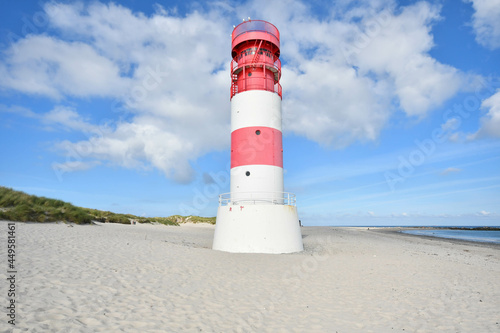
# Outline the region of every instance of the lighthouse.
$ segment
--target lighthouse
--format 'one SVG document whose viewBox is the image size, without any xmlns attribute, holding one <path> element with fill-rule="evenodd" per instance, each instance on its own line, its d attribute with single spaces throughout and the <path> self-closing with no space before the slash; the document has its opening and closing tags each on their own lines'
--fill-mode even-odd
<svg viewBox="0 0 500 333">
<path fill-rule="evenodd" d="M 231 150 L 230 193 L 220 194 L 213 244 L 213 249 L 229 252 L 252 253 L 287 253 L 303 251 L 303 246 L 295 194 L 284 192 L 283 171 L 282 123 L 281 101 L 282 101 L 280 50 L 280 37 L 278 29 L 269 22 L 258 20 L 247 20 L 235 27 L 231 35 L 232 39 L 231 84 L 230 96 L 231 102 Z"/>
</svg>

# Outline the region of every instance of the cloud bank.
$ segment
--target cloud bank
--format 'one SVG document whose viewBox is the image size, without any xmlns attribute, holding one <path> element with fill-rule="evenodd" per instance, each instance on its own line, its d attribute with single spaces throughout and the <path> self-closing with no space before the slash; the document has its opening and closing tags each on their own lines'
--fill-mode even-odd
<svg viewBox="0 0 500 333">
<path fill-rule="evenodd" d="M 481 109 L 487 110 L 487 114 L 480 119 L 481 123 L 481 127 L 479 131 L 473 136 L 478 137 L 485 137 L 483 136 L 491 137 L 500 138 L 500 89 L 495 94 L 483 101 L 481 105 Z"/>
<path fill-rule="evenodd" d="M 257 0 L 232 6 L 209 4 L 205 10 L 193 11 L 182 16 L 159 7 L 150 17 L 113 3 L 69 4 L 51 2 L 44 5 L 49 27 L 48 33 L 27 35 L 15 42 L 4 52 L 0 66 L 0 89 L 49 98 L 58 106 L 40 118 L 47 123 L 64 125 L 65 129 L 87 133 L 89 138 L 78 142 L 63 141 L 56 145 L 66 155 L 66 161 L 56 165 L 65 172 L 85 169 L 105 162 L 129 168 L 157 168 L 168 177 L 180 182 L 190 182 L 195 175 L 190 163 L 211 151 L 227 149 L 229 145 L 229 91 L 230 33 L 236 17 L 251 17 L 269 20 L 279 28 L 282 37 L 284 132 L 303 136 L 326 146 L 341 148 L 356 142 L 375 142 L 393 114 L 398 111 L 419 120 L 437 108 L 463 88 L 465 77 L 460 71 L 431 57 L 428 52 L 433 48 L 432 25 L 440 19 L 440 7 L 424 1 L 398 9 L 393 1 L 340 2 L 333 6 L 328 5 L 320 18 L 305 2 L 294 0 L 275 2 Z M 78 110 L 63 105 L 74 99 L 99 99 L 111 101 L 103 114 L 113 111 L 115 116 L 112 126 L 99 126 L 83 119 Z"/>
<path fill-rule="evenodd" d="M 472 19 L 472 26 L 478 43 L 490 49 L 496 49 L 500 47 L 500 0 L 469 0 L 472 4 L 474 11 Z"/>
</svg>

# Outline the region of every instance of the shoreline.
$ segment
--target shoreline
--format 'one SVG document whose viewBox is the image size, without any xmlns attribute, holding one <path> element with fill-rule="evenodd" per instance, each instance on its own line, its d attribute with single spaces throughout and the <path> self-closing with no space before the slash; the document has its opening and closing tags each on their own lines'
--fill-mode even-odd
<svg viewBox="0 0 500 333">
<path fill-rule="evenodd" d="M 434 236 L 420 235 L 404 233 L 401 231 L 412 230 L 420 230 L 425 228 L 427 230 L 439 230 L 448 229 L 445 227 L 441 228 L 431 227 L 368 227 L 370 231 L 391 234 L 395 234 L 399 236 L 405 237 L 416 238 L 420 238 L 432 241 L 443 241 L 449 243 L 465 245 L 473 245 L 500 250 L 500 244 L 496 243 L 475 241 L 465 240 L 459 239 Z M 452 230 L 457 230 L 455 229 L 449 229 Z"/>
</svg>

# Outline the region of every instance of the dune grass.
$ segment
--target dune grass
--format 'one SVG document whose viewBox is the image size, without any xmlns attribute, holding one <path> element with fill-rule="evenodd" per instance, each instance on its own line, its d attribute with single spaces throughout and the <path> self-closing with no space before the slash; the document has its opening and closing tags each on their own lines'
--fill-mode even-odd
<svg viewBox="0 0 500 333">
<path fill-rule="evenodd" d="M 130 224 L 134 221 L 141 223 L 158 223 L 168 225 L 179 225 L 186 222 L 199 223 L 208 223 L 215 224 L 215 217 L 210 218 L 195 216 L 185 216 L 175 215 L 168 217 L 141 217 L 130 214 L 122 214 L 75 206 L 70 203 L 61 200 L 31 195 L 5 187 L 0 186 L 0 220 L 5 220 L 27 222 L 56 222 L 61 221 L 79 224 L 87 224 L 93 221 L 112 223 Z"/>
<path fill-rule="evenodd" d="M 80 224 L 90 223 L 92 219 L 91 215 L 83 209 L 61 200 L 47 198 L 30 195 L 23 192 L 17 191 L 4 187 L 0 187 L 0 207 L 2 208 L 0 212 L 0 219 L 19 221 L 47 222 L 62 221 L 72 222 Z"/>
</svg>

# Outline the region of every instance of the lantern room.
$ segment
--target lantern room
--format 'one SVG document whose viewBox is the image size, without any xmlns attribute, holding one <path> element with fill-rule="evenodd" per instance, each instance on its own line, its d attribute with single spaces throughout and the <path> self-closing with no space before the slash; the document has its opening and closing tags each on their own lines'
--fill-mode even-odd
<svg viewBox="0 0 500 333">
<path fill-rule="evenodd" d="M 279 82 L 281 75 L 280 49 L 279 32 L 277 28 L 269 22 L 258 20 L 251 20 L 243 22 L 234 28 L 232 35 L 232 52 L 231 73 L 232 82 L 231 85 L 231 99 L 235 94 L 250 90 L 263 90 L 275 92 L 282 98 L 282 93 L 281 86 Z"/>
</svg>

